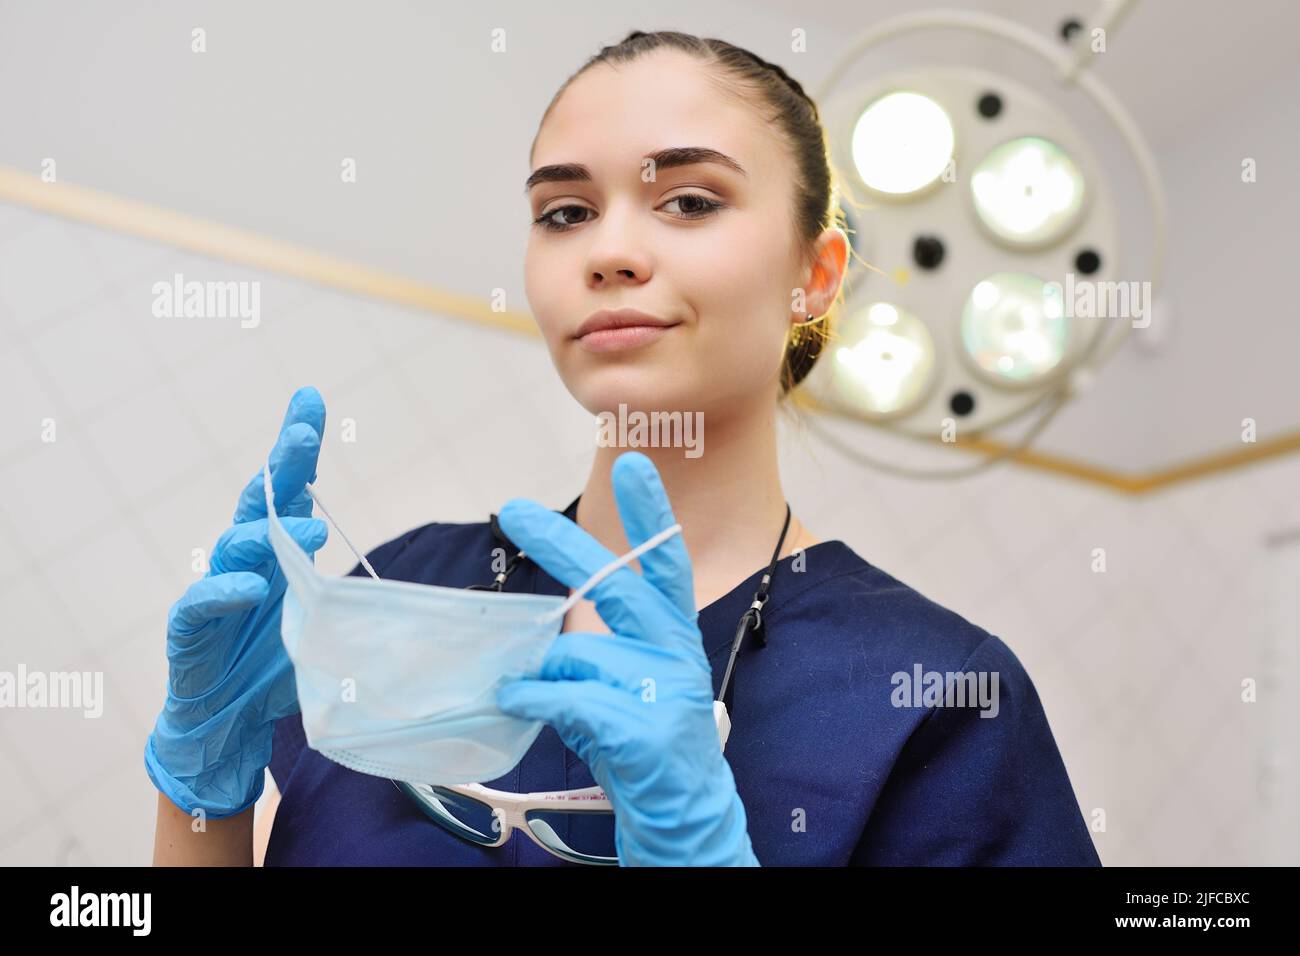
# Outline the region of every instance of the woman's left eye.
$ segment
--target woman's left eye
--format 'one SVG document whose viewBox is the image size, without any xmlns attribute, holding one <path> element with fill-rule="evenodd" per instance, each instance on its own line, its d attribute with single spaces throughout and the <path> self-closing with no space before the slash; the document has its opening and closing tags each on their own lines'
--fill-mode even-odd
<svg viewBox="0 0 1300 956">
<path fill-rule="evenodd" d="M 725 203 L 700 194 L 683 194 L 673 198 L 664 204 L 663 209 L 675 203 L 683 204 L 688 208 L 681 208 L 675 215 L 679 218 L 687 220 L 695 220 L 704 218 L 725 207 Z M 589 216 L 578 222 L 557 222 L 555 216 L 571 210 L 576 210 L 584 214 L 593 212 L 584 206 L 566 205 L 551 210 L 535 218 L 532 223 L 550 231 L 557 232 L 567 231 L 587 220 Z"/>
<path fill-rule="evenodd" d="M 670 200 L 665 206 L 689 200 L 698 205 L 695 212 L 683 211 L 684 218 L 693 219 L 701 218 L 722 208 L 725 204 L 701 194 L 682 194 Z"/>
</svg>

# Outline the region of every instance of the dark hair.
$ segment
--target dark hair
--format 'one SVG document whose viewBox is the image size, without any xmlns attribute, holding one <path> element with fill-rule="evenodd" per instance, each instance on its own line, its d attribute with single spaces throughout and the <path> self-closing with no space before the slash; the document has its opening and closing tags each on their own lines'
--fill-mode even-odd
<svg viewBox="0 0 1300 956">
<path fill-rule="evenodd" d="M 632 31 L 618 43 L 605 46 L 580 67 L 558 90 L 543 115 L 542 123 L 570 84 L 595 64 L 628 62 L 659 48 L 677 49 L 699 58 L 707 66 L 716 68 L 723 91 L 765 111 L 767 120 L 790 147 L 797 171 L 794 193 L 793 216 L 804 260 L 812 260 L 816 238 L 829 226 L 838 225 L 848 232 L 839 203 L 839 189 L 817 105 L 784 69 L 726 41 L 671 31 L 648 32 Z M 830 337 L 830 328 L 843 292 L 841 287 L 829 312 L 813 321 L 790 326 L 781 378 L 782 397 L 806 378 Z"/>
</svg>

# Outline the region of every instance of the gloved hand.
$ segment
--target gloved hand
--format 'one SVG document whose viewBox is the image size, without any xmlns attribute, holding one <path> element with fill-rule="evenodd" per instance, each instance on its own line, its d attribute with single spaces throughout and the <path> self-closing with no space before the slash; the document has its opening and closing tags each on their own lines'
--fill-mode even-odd
<svg viewBox="0 0 1300 956">
<path fill-rule="evenodd" d="M 265 497 L 260 469 L 243 490 L 230 527 L 214 546 L 206 576 L 192 584 L 170 610 L 167 631 L 169 674 L 167 701 L 145 746 L 145 768 L 157 788 L 187 814 L 201 807 L 209 818 L 218 819 L 244 812 L 260 797 L 271 755 L 275 720 L 299 711 L 294 674 L 280 635 L 281 607 L 286 584 L 268 540 Z M 286 527 L 308 554 L 320 549 L 328 536 L 325 523 L 309 516 L 313 505 L 304 484 L 314 480 L 325 420 L 324 402 L 315 388 L 305 387 L 294 393 L 270 458 L 277 511 Z"/>
<path fill-rule="evenodd" d="M 612 634 L 573 632 L 560 634 L 545 656 L 537 679 L 515 679 L 498 688 L 497 703 L 507 714 L 547 722 L 587 765 L 615 809 L 615 845 L 621 865 L 758 865 L 747 832 L 746 814 L 721 747 L 714 715 L 711 671 L 697 624 L 692 568 L 680 534 L 640 556 L 643 575 L 623 566 L 587 592 Z M 617 557 L 568 518 L 527 499 L 511 499 L 497 516 L 504 534 L 557 580 L 574 588 Z M 635 547 L 676 522 L 656 468 L 644 454 L 628 451 L 612 466 L 612 486 L 630 547 Z"/>
</svg>

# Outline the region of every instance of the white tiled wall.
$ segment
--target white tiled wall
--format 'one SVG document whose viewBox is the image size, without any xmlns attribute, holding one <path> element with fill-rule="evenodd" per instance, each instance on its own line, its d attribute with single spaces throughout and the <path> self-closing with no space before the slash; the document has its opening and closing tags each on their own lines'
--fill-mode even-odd
<svg viewBox="0 0 1300 956">
<path fill-rule="evenodd" d="M 0 669 L 103 671 L 105 707 L 97 720 L 62 710 L 0 710 L 0 863 L 145 864 L 151 859 L 155 793 L 143 769 L 141 749 L 164 698 L 166 609 L 195 578 L 191 551 L 210 548 L 228 523 L 240 490 L 262 463 L 295 387 L 317 385 L 330 414 L 319 470 L 321 493 L 351 538 L 366 549 L 427 521 L 482 521 L 509 498 L 522 494 L 559 508 L 580 490 L 589 462 L 590 421 L 558 382 L 541 341 L 372 302 L 0 204 Z M 1104 810 L 1105 828 L 1094 836 L 1106 864 L 1238 864 L 1297 861 L 1292 794 L 1278 791 L 1276 771 L 1296 755 L 1296 723 L 1279 719 L 1279 700 L 1294 697 L 1296 673 L 1278 667 L 1278 641 L 1297 643 L 1278 607 L 1295 593 L 1277 574 L 1279 550 L 1265 547 L 1267 533 L 1300 525 L 1298 455 L 1136 499 L 1006 465 L 961 482 L 912 482 L 864 471 L 800 432 L 787 430 L 783 450 L 786 493 L 819 537 L 844 539 L 864 558 L 1004 639 L 1019 654 L 1039 689 L 1085 813 Z M 261 325 L 243 330 L 236 319 L 158 319 L 151 315 L 152 285 L 179 272 L 188 278 L 261 281 Z M 333 534 L 317 561 L 327 573 L 349 570 L 354 558 Z M 931 453 L 891 445 L 875 432 L 845 431 L 895 459 Z M 1242 703 L 1242 680 L 1258 680 L 1260 702 Z M 55 419 L 56 442 L 40 441 L 41 421 Z M 355 421 L 356 443 L 339 441 L 343 419 Z M 1091 571 L 1095 548 L 1105 548 L 1107 572 Z"/>
</svg>

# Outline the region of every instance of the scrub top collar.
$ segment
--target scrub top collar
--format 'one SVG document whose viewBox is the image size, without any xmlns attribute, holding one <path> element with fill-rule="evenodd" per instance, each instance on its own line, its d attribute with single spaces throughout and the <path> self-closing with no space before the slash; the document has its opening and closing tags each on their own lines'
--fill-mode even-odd
<svg viewBox="0 0 1300 956">
<path fill-rule="evenodd" d="M 779 640 L 779 621 L 783 604 L 804 591 L 840 574 L 862 569 L 866 563 L 839 538 L 818 542 L 802 552 L 802 571 L 793 571 L 793 565 L 801 556 L 799 551 L 778 561 L 770 584 L 769 597 L 764 613 L 765 617 L 776 615 L 775 629 L 769 634 L 769 640 Z M 699 626 L 703 636 L 706 655 L 711 659 L 717 653 L 730 650 L 736 621 L 750 605 L 754 593 L 767 569 L 766 563 L 721 597 L 699 610 Z M 570 590 L 530 559 L 527 573 L 511 576 L 525 579 L 530 593 L 566 596 Z M 562 513 L 571 520 L 575 520 L 580 494 Z"/>
</svg>

